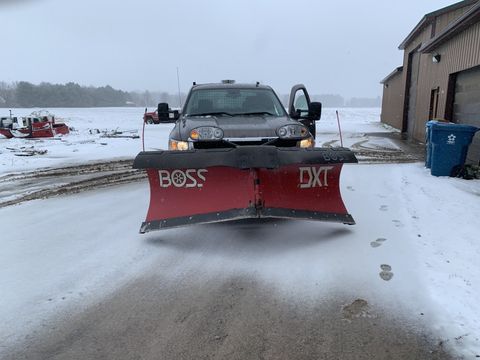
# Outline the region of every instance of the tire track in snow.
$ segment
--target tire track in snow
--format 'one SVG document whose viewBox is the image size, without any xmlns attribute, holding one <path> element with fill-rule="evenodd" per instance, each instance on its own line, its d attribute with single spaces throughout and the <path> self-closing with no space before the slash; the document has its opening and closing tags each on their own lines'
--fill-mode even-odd
<svg viewBox="0 0 480 360">
<path fill-rule="evenodd" d="M 59 168 L 49 168 L 32 171 L 24 173 L 17 173 L 5 175 L 0 178 L 0 208 L 17 204 L 27 201 L 47 198 L 55 196 L 77 193 L 83 191 L 138 181 L 147 178 L 144 172 L 132 168 L 133 160 L 119 160 L 113 161 L 79 165 Z"/>
</svg>

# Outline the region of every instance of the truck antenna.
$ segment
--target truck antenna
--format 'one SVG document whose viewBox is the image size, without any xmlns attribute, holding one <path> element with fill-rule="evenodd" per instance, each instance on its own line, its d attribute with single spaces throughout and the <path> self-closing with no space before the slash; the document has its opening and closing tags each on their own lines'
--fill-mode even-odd
<svg viewBox="0 0 480 360">
<path fill-rule="evenodd" d="M 340 123 L 339 113 L 338 110 L 336 110 L 336 114 L 338 126 L 340 138 L 341 147 L 343 147 L 343 141 L 341 128 Z"/>
<path fill-rule="evenodd" d="M 177 74 L 177 80 L 178 92 L 180 108 L 182 108 L 183 107 L 181 95 L 180 86 L 179 67 L 178 69 L 178 67 L 176 68 Z"/>
</svg>

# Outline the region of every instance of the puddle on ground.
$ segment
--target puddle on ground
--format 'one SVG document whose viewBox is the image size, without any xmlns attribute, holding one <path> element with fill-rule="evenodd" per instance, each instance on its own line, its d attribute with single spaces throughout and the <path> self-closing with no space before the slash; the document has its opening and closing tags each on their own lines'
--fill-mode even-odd
<svg viewBox="0 0 480 360">
<path fill-rule="evenodd" d="M 368 302 L 363 299 L 356 299 L 350 304 L 342 306 L 342 313 L 345 320 L 351 321 L 357 318 L 371 318 L 374 316 L 369 313 L 370 308 Z"/>
</svg>

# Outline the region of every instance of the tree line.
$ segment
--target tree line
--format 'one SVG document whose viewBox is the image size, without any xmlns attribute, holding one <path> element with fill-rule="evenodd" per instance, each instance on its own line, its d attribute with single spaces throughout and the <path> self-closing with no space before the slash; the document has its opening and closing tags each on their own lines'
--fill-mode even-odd
<svg viewBox="0 0 480 360">
<path fill-rule="evenodd" d="M 40 107 L 112 107 L 135 106 L 155 106 L 161 97 L 169 101 L 169 96 L 166 97 L 164 93 L 154 93 L 146 91 L 142 93 L 138 92 L 128 92 L 115 89 L 108 85 L 100 87 L 87 86 L 82 86 L 76 83 L 70 82 L 66 84 L 53 84 L 44 82 L 37 85 L 24 81 L 14 83 L 10 83 L 0 82 L 0 107 L 7 108 L 14 108 L 19 107 L 23 108 Z"/>
<path fill-rule="evenodd" d="M 163 91 L 153 92 L 149 91 L 137 92 L 128 92 L 115 89 L 108 85 L 102 87 L 84 86 L 71 82 L 64 84 L 54 84 L 43 82 L 37 85 L 28 82 L 22 81 L 13 83 L 0 82 L 0 108 L 62 107 L 113 107 L 134 106 L 155 107 L 160 102 L 167 102 L 172 108 L 179 108 L 186 98 L 186 93 L 173 94 Z M 347 100 L 337 94 L 325 94 L 323 95 L 311 95 L 312 101 L 321 101 L 324 107 L 381 107 L 381 98 L 352 98 Z M 279 95 L 282 102 L 287 107 L 289 95 Z"/>
</svg>

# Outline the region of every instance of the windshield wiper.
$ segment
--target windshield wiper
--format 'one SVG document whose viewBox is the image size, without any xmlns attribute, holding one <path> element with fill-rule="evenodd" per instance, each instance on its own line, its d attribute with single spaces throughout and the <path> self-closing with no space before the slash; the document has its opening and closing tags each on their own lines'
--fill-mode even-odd
<svg viewBox="0 0 480 360">
<path fill-rule="evenodd" d="M 241 116 L 256 115 L 266 115 L 275 116 L 277 115 L 270 112 L 264 111 L 260 111 L 258 112 L 254 112 L 238 113 L 234 114 L 237 116 Z"/>
<path fill-rule="evenodd" d="M 233 116 L 233 115 L 227 112 L 204 112 L 206 113 L 189 114 L 187 115 L 190 116 L 206 116 L 210 115 L 214 116 L 219 115 Z"/>
</svg>

